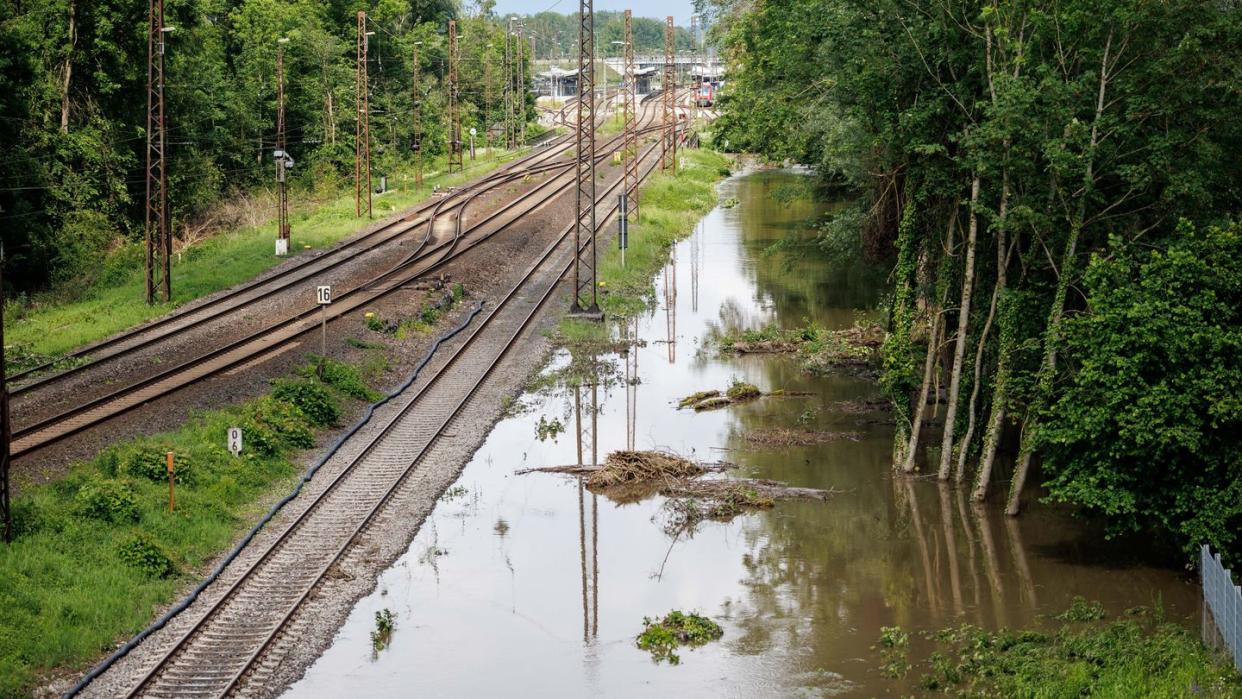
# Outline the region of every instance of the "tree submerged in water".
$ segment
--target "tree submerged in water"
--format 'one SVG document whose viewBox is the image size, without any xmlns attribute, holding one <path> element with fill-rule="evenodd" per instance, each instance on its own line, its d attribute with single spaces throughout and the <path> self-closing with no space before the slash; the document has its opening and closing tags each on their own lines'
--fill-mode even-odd
<svg viewBox="0 0 1242 699">
<path fill-rule="evenodd" d="M 644 617 L 644 630 L 637 638 L 636 646 L 640 649 L 650 652 L 655 663 L 667 661 L 671 665 L 680 665 L 680 657 L 675 651 L 684 644 L 694 649 L 723 636 L 723 629 L 711 619 L 692 612 L 688 614 L 675 610 L 670 612 L 661 620 L 657 621 Z"/>
</svg>

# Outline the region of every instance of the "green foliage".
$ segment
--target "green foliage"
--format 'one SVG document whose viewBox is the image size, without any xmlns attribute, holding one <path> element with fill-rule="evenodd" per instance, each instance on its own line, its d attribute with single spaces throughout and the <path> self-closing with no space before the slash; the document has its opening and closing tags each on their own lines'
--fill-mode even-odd
<svg viewBox="0 0 1242 699">
<path fill-rule="evenodd" d="M 296 406 L 286 401 L 267 396 L 251 402 L 244 408 L 245 419 L 242 426 L 245 447 L 265 456 L 276 456 L 290 448 L 308 448 L 314 446 L 314 436 L 311 426 L 313 422 Z"/>
<path fill-rule="evenodd" d="M 314 376 L 324 383 L 345 395 L 363 401 L 372 402 L 381 398 L 382 394 L 368 386 L 362 376 L 361 370 L 353 365 L 326 357 L 311 356 L 312 364 L 302 369 L 300 373 L 305 376 Z"/>
<path fill-rule="evenodd" d="M 1242 678 L 1224 658 L 1212 654 L 1181 625 L 1165 621 L 1158 615 L 1141 608 L 1128 611 L 1122 618 L 1110 621 L 1094 613 L 1081 620 L 1073 609 L 1057 618 L 1073 617 L 1073 621 L 1050 633 L 1029 630 L 989 631 L 967 624 L 924 635 L 936 648 L 926 660 L 916 665 L 922 672 L 919 682 L 924 690 L 966 696 L 1045 697 L 1097 696 L 1116 697 L 1188 696 L 1242 697 Z M 878 646 L 886 672 L 902 677 L 909 667 L 905 632 L 887 627 Z M 1075 604 L 1091 610 L 1098 607 L 1078 600 Z"/>
<path fill-rule="evenodd" d="M 172 575 L 177 571 L 173 562 L 160 546 L 149 537 L 143 534 L 136 534 L 116 545 L 118 559 L 125 564 L 136 569 L 148 578 L 165 578 Z"/>
<path fill-rule="evenodd" d="M 1091 308 L 1065 322 L 1064 343 L 1073 363 L 1072 378 L 1049 413 L 1039 439 L 1045 455 L 1044 466 L 1052 500 L 1074 503 L 1105 516 L 1113 533 L 1156 527 L 1173 533 L 1190 556 L 1204 542 L 1238 561 L 1242 515 L 1242 448 L 1236 439 L 1242 424 L 1242 290 L 1242 225 L 1197 230 L 1183 223 L 1176 238 L 1164 250 L 1122 246 L 1110 257 L 1095 256 L 1087 270 L 1084 284 Z"/>
<path fill-rule="evenodd" d="M 109 474 L 114 476 L 120 473 L 159 483 L 168 483 L 167 463 L 167 452 L 174 451 L 174 481 L 179 484 L 193 483 L 195 471 L 193 460 L 188 454 L 177 454 L 170 446 L 149 442 L 140 442 L 136 446 L 113 449 L 109 455 L 103 457 L 103 464 L 115 464 L 115 469 Z"/>
<path fill-rule="evenodd" d="M 667 661 L 671 665 L 680 665 L 680 657 L 675 651 L 684 644 L 694 649 L 723 636 L 723 629 L 711 619 L 695 613 L 685 613 L 674 609 L 659 621 L 644 617 L 643 621 L 644 629 L 637 638 L 637 647 L 650 653 L 654 662 L 658 663 Z"/>
<path fill-rule="evenodd" d="M 340 416 L 340 408 L 337 400 L 330 390 L 322 384 L 308 379 L 300 380 L 279 380 L 274 382 L 273 398 L 292 404 L 314 425 L 319 427 L 335 425 Z"/>
<path fill-rule="evenodd" d="M 395 627 L 395 614 L 390 610 L 386 608 L 375 613 L 375 628 L 371 633 L 372 650 L 376 653 L 388 647 Z"/>
<path fill-rule="evenodd" d="M 136 522 L 140 516 L 137 498 L 128 484 L 116 480 L 93 478 L 83 483 L 78 490 L 74 500 L 75 510 L 80 516 L 92 518 L 114 524 L 119 524 Z"/>
</svg>

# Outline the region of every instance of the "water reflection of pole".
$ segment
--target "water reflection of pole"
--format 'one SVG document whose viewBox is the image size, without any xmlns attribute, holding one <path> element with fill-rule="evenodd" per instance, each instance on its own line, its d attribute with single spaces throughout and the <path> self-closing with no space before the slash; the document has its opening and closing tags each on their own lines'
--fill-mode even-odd
<svg viewBox="0 0 1242 699">
<path fill-rule="evenodd" d="M 677 297 L 676 284 L 676 245 L 671 250 L 671 257 L 664 276 L 664 290 L 666 314 L 666 330 L 668 353 L 668 360 L 670 364 L 675 363 L 676 323 L 676 301 Z"/>
<path fill-rule="evenodd" d="M 960 616 L 963 612 L 963 602 L 958 557 L 957 542 L 954 531 L 951 507 L 952 506 L 948 484 L 944 482 L 938 482 L 940 498 L 940 508 L 943 534 L 945 538 L 949 562 L 950 580 L 955 613 Z"/>
<path fill-rule="evenodd" d="M 701 222 L 696 225 L 696 230 L 691 237 L 691 280 L 692 302 L 692 311 L 697 313 L 698 309 L 698 297 L 699 281 L 700 259 L 699 261 L 701 246 L 699 236 L 702 229 Z"/>
<path fill-rule="evenodd" d="M 583 641 L 588 641 L 598 634 L 598 583 L 599 577 L 597 552 L 598 548 L 598 503 L 596 494 L 591 493 L 591 525 L 590 546 L 591 570 L 588 574 L 587 550 L 586 492 L 584 481 L 580 478 L 578 484 L 579 523 L 580 543 L 580 568 L 582 587 L 583 621 Z M 591 411 L 590 434 L 584 433 L 583 410 L 583 385 L 576 386 L 574 395 L 577 463 L 580 467 L 586 465 L 584 459 L 584 439 L 590 439 L 590 466 L 598 465 L 596 442 L 597 413 L 595 409 L 598 388 L 596 383 L 591 383 L 591 405 L 586 408 Z"/>
<path fill-rule="evenodd" d="M 627 322 L 626 327 L 629 335 L 626 359 L 626 391 L 627 407 L 626 430 L 626 450 L 634 450 L 636 441 L 636 426 L 638 371 L 638 321 L 637 318 Z"/>
</svg>

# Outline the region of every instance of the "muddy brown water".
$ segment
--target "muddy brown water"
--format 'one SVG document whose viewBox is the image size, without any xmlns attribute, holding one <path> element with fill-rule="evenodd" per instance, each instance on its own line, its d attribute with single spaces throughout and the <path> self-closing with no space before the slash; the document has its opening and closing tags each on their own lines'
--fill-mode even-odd
<svg viewBox="0 0 1242 699">
<path fill-rule="evenodd" d="M 893 432 L 883 413 L 857 414 L 842 403 L 879 397 L 873 381 L 851 375 L 808 376 L 788 357 L 720 357 L 702 347 L 710 328 L 731 324 L 797 326 L 809 319 L 828 327 L 846 327 L 878 305 L 883 278 L 858 268 L 827 273 L 825 264 L 807 255 L 764 254 L 769 245 L 788 236 L 809 237 L 808 221 L 830 205 L 788 195 L 806 182 L 798 172 L 765 171 L 732 178 L 722 185 L 721 198 L 736 197 L 740 205 L 706 215 L 655 282 L 661 308 L 634 324 L 641 346 L 629 356 L 607 355 L 596 388 L 555 385 L 523 397 L 524 412 L 501 421 L 423 526 L 406 555 L 381 576 L 376 591 L 359 602 L 331 646 L 286 696 L 350 696 L 820 696 L 918 693 L 917 672 L 900 681 L 883 677 L 875 645 L 884 626 L 928 631 L 968 622 L 990 628 L 1044 625 L 1077 595 L 1100 601 L 1113 614 L 1138 605 L 1161 604 L 1170 617 L 1196 623 L 1198 586 L 1181 572 L 1153 564 L 1131 546 L 1111 544 L 1089 525 L 1065 512 L 1038 505 L 1018 519 L 1006 518 L 996 504 L 976 509 L 959 491 L 926 479 L 895 478 L 888 467 Z M 577 417 L 581 420 L 583 462 L 629 446 L 735 463 L 743 474 L 843 492 L 827 502 L 791 502 L 677 535 L 665 534 L 662 497 L 621 504 L 583 490 L 573 477 L 543 474 L 514 475 L 519 468 L 578 463 Z M 644 619 L 676 609 L 711 615 L 725 628 L 722 640 L 682 653 L 680 666 L 657 664 L 634 644 Z M 677 398 L 705 388 L 724 388 L 734 378 L 813 395 L 765 399 L 740 407 L 698 414 L 675 408 Z M 741 437 L 746 431 L 775 425 L 855 433 L 855 438 L 803 447 L 751 448 Z M 370 634 L 381 609 L 396 613 L 391 646 L 373 653 Z M 562 352 L 545 371 L 551 376 L 571 358 Z"/>
</svg>

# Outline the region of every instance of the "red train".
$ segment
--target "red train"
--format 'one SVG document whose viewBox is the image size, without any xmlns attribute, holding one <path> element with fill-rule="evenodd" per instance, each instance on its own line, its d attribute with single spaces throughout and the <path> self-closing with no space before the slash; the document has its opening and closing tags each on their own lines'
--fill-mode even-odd
<svg viewBox="0 0 1242 699">
<path fill-rule="evenodd" d="M 699 107 L 712 107 L 714 98 L 714 87 L 712 83 L 708 81 L 704 81 L 700 86 L 695 95 L 696 105 Z"/>
</svg>

